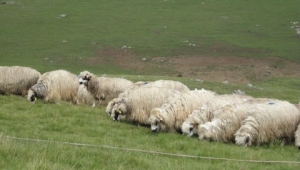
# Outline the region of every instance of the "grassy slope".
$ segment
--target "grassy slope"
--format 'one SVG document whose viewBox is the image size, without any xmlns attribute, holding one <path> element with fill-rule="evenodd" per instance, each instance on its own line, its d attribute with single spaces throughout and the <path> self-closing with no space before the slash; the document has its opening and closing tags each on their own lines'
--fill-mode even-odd
<svg viewBox="0 0 300 170">
<path fill-rule="evenodd" d="M 254 160 L 300 161 L 299 151 L 293 146 L 287 146 L 281 147 L 277 142 L 273 145 L 245 148 L 229 144 L 225 144 L 214 142 L 199 141 L 197 138 L 189 138 L 173 133 L 163 133 L 155 134 L 150 131 L 150 128 L 134 125 L 123 122 L 113 122 L 104 111 L 104 108 L 92 108 L 88 106 L 72 106 L 68 103 L 54 104 L 46 104 L 42 102 L 38 102 L 35 104 L 28 104 L 26 100 L 22 98 L 13 96 L 0 96 L 1 111 L 0 112 L 0 128 L 2 133 L 0 140 L 0 166 L 4 169 L 113 169 L 184 169 L 192 169 L 196 168 L 209 169 L 294 169 L 300 165 L 286 164 L 266 163 L 252 163 L 231 161 L 184 158 L 155 154 L 110 149 L 99 147 L 102 146 L 109 146 L 156 151 L 170 153 L 207 157 L 213 157 L 233 159 Z M 7 135 L 28 138 L 47 140 L 59 142 L 69 142 L 96 145 L 96 147 L 82 146 L 76 146 L 59 143 L 36 142 L 10 139 L 5 137 Z"/>
<path fill-rule="evenodd" d="M 1 25 L 0 38 L 0 65 L 23 65 L 35 68 L 42 72 L 61 68 L 69 70 L 75 73 L 87 69 L 99 74 L 105 73 L 125 76 L 132 80 L 173 79 L 180 80 L 192 88 L 204 88 L 216 91 L 220 93 L 230 93 L 234 90 L 240 89 L 248 94 L 258 97 L 271 97 L 288 100 L 294 103 L 300 102 L 300 79 L 278 79 L 254 84 L 257 88 L 250 89 L 245 85 L 228 85 L 210 82 L 199 83 L 194 80 L 179 78 L 145 76 L 141 78 L 126 75 L 131 73 L 112 67 L 102 65 L 92 66 L 85 64 L 84 58 L 96 56 L 96 50 L 108 46 L 120 48 L 124 45 L 131 46 L 135 53 L 142 57 L 188 55 L 198 54 L 221 55 L 234 55 L 248 57 L 255 57 L 278 56 L 299 62 L 299 39 L 295 34 L 295 30 L 291 29 L 291 21 L 299 21 L 300 12 L 298 8 L 300 1 L 285 1 L 281 0 L 274 2 L 254 0 L 237 2 L 232 0 L 222 1 L 213 0 L 209 1 L 183 0 L 176 1 L 144 0 L 110 1 L 106 0 L 75 1 L 60 0 L 55 2 L 43 0 L 22 0 L 13 5 L 0 5 L 0 21 Z M 281 147 L 276 144 L 269 146 L 243 148 L 229 144 L 200 142 L 195 138 L 186 138 L 176 134 L 152 134 L 148 128 L 136 126 L 125 123 L 116 123 L 111 121 L 104 112 L 104 108 L 91 108 L 87 106 L 71 106 L 65 102 L 60 105 L 46 104 L 39 102 L 34 105 L 30 105 L 22 98 L 11 96 L 0 96 L 0 128 L 3 135 L 34 138 L 57 141 L 62 141 L 115 146 L 184 154 L 242 159 L 281 160 L 300 161 L 299 151 L 293 146 L 287 146 Z M 79 147 L 57 144 L 27 142 L 8 139 L 1 137 L 0 142 L 0 166 L 4 169 L 97 169 L 148 169 L 152 168 L 163 169 L 190 169 L 194 168 L 215 169 L 297 169 L 297 165 L 260 164 L 219 161 L 212 161 L 147 154 L 88 147 Z M 184 40 L 197 44 L 196 48 L 189 46 Z M 219 46 L 218 51 L 210 51 L 213 46 Z M 58 18 L 60 14 L 67 14 L 67 18 Z"/>
</svg>

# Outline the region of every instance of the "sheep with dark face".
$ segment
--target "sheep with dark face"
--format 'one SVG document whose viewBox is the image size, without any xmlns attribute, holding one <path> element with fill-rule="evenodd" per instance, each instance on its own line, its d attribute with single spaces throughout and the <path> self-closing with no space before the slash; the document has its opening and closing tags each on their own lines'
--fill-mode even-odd
<svg viewBox="0 0 300 170">
<path fill-rule="evenodd" d="M 123 92 L 119 94 L 120 95 L 116 98 L 115 98 L 108 103 L 106 109 L 106 114 L 107 112 L 110 116 L 111 115 L 112 109 L 115 104 L 122 100 L 122 97 L 127 96 L 131 91 L 136 89 L 139 88 L 154 87 L 163 88 L 167 88 L 175 90 L 181 92 L 187 92 L 191 90 L 188 87 L 182 83 L 178 81 L 168 80 L 156 80 L 158 81 L 142 82 L 144 81 L 134 83 Z"/>
<path fill-rule="evenodd" d="M 58 103 L 61 101 L 69 101 L 75 104 L 79 103 L 78 102 L 77 95 L 79 86 L 77 76 L 65 70 L 54 70 L 56 71 L 52 71 L 44 73 L 38 80 L 36 84 L 32 86 L 28 92 L 28 94 L 27 98 L 30 102 L 34 102 L 35 100 L 39 99 L 43 100 L 47 102 L 53 102 Z"/>
<path fill-rule="evenodd" d="M 253 97 L 245 95 L 233 94 L 226 94 L 222 95 L 216 95 L 208 101 L 192 112 L 183 123 L 182 126 L 182 132 L 188 136 L 198 135 L 198 126 L 205 123 L 210 121 L 216 116 L 213 114 L 217 112 L 214 112 L 214 111 L 228 104 L 237 103 L 242 103 L 248 100 L 253 98 Z"/>
<path fill-rule="evenodd" d="M 283 144 L 288 144 L 293 142 L 295 137 L 294 134 L 300 121 L 300 111 L 292 104 L 286 101 L 274 100 L 275 101 L 264 103 L 259 103 L 254 107 L 248 111 L 249 113 L 248 117 L 243 121 L 241 126 L 235 134 L 235 143 L 238 145 L 248 146 L 255 145 L 259 145 L 265 143 L 270 143 L 276 140 L 282 140 Z"/>
<path fill-rule="evenodd" d="M 125 96 L 123 96 L 119 102 L 114 105 L 111 114 L 112 119 L 115 120 L 124 120 L 129 122 L 141 124 L 145 125 L 149 125 L 148 118 L 149 118 L 151 109 L 152 109 L 159 106 L 163 104 L 164 100 L 165 100 L 170 96 L 175 93 L 179 93 L 180 92 L 167 88 L 152 87 L 148 87 L 144 86 L 146 87 L 142 87 L 134 89 L 129 93 Z"/>
<path fill-rule="evenodd" d="M 123 78 L 100 77 L 99 77 L 87 71 L 84 71 L 79 74 L 79 84 L 84 84 L 89 92 L 94 96 L 95 100 L 99 102 L 99 104 L 104 105 L 105 105 L 114 98 L 118 97 L 118 95 L 124 91 L 133 84 L 132 82 Z"/>
<path fill-rule="evenodd" d="M 29 67 L 15 66 L 9 66 L 11 67 L 4 66 L 0 66 L 0 94 L 9 94 L 20 95 L 24 97 L 27 95 L 28 91 L 32 85 L 36 84 L 37 81 L 41 75 L 38 71 Z"/>
<path fill-rule="evenodd" d="M 181 130 L 181 126 L 184 121 L 192 112 L 194 110 L 204 103 L 212 98 L 217 94 L 214 92 L 210 91 L 202 89 L 203 90 L 194 90 L 187 92 L 180 93 L 176 93 L 169 97 L 164 103 L 164 104 L 159 107 L 152 109 L 148 120 L 151 125 L 151 130 L 154 132 L 162 131 L 169 132 L 176 132 L 176 131 L 180 132 Z"/>
</svg>

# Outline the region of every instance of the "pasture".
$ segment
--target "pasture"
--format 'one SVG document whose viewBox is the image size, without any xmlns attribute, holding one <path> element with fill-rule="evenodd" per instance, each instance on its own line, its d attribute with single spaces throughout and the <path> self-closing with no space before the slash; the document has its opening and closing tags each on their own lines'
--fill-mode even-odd
<svg viewBox="0 0 300 170">
<path fill-rule="evenodd" d="M 165 79 L 181 81 L 191 89 L 202 88 L 214 91 L 220 94 L 231 93 L 237 89 L 255 97 L 272 97 L 296 103 L 300 102 L 300 78 L 297 71 L 300 67 L 285 65 L 286 61 L 299 65 L 300 59 L 299 37 L 294 28 L 300 20 L 299 1 L 289 1 L 279 0 L 275 2 L 253 0 L 238 1 L 228 0 L 224 1 L 170 0 L 136 0 L 114 1 L 105 0 L 77 1 L 59 0 L 55 1 L 37 0 L 24 0 L 20 1 L 8 1 L 0 6 L 0 65 L 7 66 L 16 65 L 33 67 L 42 73 L 57 69 L 65 69 L 76 74 L 86 69 L 98 75 L 105 74 L 112 77 L 122 77 L 134 81 L 147 81 Z M 59 104 L 45 103 L 41 101 L 31 104 L 24 98 L 16 96 L 0 96 L 0 168 L 5 169 L 196 169 L 300 169 L 300 152 L 294 145 L 282 146 L 276 142 L 270 145 L 254 146 L 246 148 L 227 143 L 200 141 L 196 137 L 190 138 L 174 133 L 152 133 L 149 127 L 135 125 L 123 122 L 114 122 L 105 112 L 105 107 L 94 108 L 84 105 L 74 105 L 64 102 Z M 280 59 L 267 65 L 271 70 L 260 77 L 247 70 L 241 73 L 248 81 L 233 84 L 220 81 L 202 81 L 196 74 L 204 69 L 192 70 L 188 77 L 185 73 L 188 67 L 177 69 L 172 60 L 185 56 L 184 60 L 205 56 L 224 60 L 231 56 L 247 59 L 261 59 L 268 63 L 270 57 L 275 57 Z M 205 70 L 210 78 L 217 71 L 226 72 L 209 65 Z M 237 73 L 241 67 L 223 67 Z M 249 87 L 245 82 L 250 82 L 253 86 Z M 290 77 L 286 72 L 293 73 Z M 265 74 L 271 75 L 264 79 Z"/>
</svg>

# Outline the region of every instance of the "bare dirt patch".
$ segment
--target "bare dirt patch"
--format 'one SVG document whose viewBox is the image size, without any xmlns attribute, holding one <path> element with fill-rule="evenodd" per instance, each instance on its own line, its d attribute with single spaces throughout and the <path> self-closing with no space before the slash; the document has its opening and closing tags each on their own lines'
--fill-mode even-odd
<svg viewBox="0 0 300 170">
<path fill-rule="evenodd" d="M 151 74 L 173 76 L 180 76 L 200 79 L 206 81 L 213 81 L 222 82 L 227 81 L 234 84 L 247 83 L 255 81 L 263 80 L 275 77 L 289 77 L 300 78 L 300 63 L 296 63 L 280 58 L 272 57 L 261 59 L 256 59 L 243 57 L 229 56 L 215 57 L 198 55 L 190 56 L 162 57 L 155 57 L 151 59 L 142 60 L 143 58 L 135 55 L 130 49 L 114 49 L 107 47 L 97 51 L 97 55 L 92 58 L 88 58 L 86 62 L 92 64 L 108 64 L 116 66 L 126 70 L 132 70 L 137 74 Z"/>
</svg>

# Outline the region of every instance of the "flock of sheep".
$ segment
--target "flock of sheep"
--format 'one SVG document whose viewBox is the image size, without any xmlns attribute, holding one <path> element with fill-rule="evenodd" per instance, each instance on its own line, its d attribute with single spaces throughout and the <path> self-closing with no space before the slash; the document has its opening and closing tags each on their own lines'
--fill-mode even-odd
<svg viewBox="0 0 300 170">
<path fill-rule="evenodd" d="M 300 150 L 300 104 L 293 104 L 289 102 L 271 98 L 255 98 L 247 95 L 235 94 L 226 94 L 220 95 L 212 91 L 202 89 L 200 90 L 191 90 L 181 82 L 169 80 L 161 80 L 149 82 L 134 82 L 121 78 L 99 77 L 87 71 L 83 71 L 78 76 L 65 70 L 58 70 L 47 72 L 41 75 L 37 70 L 28 67 L 14 66 L 8 67 L 4 66 L 0 66 L 0 94 L 11 94 L 24 96 L 31 102 L 38 100 L 43 100 L 47 102 L 54 102 L 67 101 L 77 104 L 86 104 L 94 107 L 98 105 L 106 106 L 106 111 L 111 118 L 116 121 L 121 120 L 143 125 L 148 125 L 153 132 L 177 132 L 182 133 L 188 136 L 198 136 L 200 140 L 205 140 L 223 142 L 233 142 L 238 145 L 247 146 L 264 144 L 273 142 L 279 139 L 284 144 L 294 143 Z"/>
</svg>

